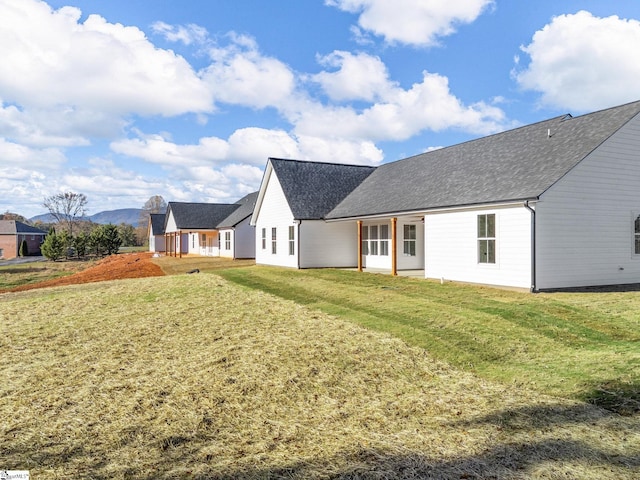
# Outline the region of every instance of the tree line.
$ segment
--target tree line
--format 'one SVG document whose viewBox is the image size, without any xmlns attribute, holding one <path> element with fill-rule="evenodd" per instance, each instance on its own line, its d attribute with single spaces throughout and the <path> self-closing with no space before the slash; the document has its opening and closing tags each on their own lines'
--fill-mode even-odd
<svg viewBox="0 0 640 480">
<path fill-rule="evenodd" d="M 143 206 L 138 226 L 122 223 L 118 225 L 108 224 L 96 224 L 86 219 L 88 199 L 85 194 L 70 192 L 64 192 L 45 198 L 43 204 L 55 221 L 48 224 L 40 222 L 36 226 L 49 232 L 41 246 L 41 251 L 44 256 L 52 260 L 57 260 L 63 258 L 84 258 L 88 256 L 107 256 L 118 252 L 120 247 L 137 246 L 144 246 L 148 240 L 147 235 L 149 218 L 151 213 L 164 213 L 167 205 L 163 198 L 158 195 L 151 197 Z M 28 223 L 25 218 L 8 212 L 0 217 L 6 219 L 13 219 Z M 22 246 L 19 253 L 22 255 Z M 26 251 L 24 256 L 29 255 Z"/>
</svg>

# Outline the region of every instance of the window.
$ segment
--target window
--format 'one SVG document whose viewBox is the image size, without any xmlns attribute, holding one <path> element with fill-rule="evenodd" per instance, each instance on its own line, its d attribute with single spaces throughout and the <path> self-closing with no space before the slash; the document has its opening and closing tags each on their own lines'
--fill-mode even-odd
<svg viewBox="0 0 640 480">
<path fill-rule="evenodd" d="M 496 241 L 495 236 L 495 214 L 483 214 L 477 216 L 478 240 L 478 263 L 495 264 L 496 262 L 496 250 L 495 245 Z"/>
<path fill-rule="evenodd" d="M 261 242 L 262 250 L 266 250 L 266 228 L 262 228 L 261 231 Z"/>
<path fill-rule="evenodd" d="M 388 256 L 389 242 L 389 225 L 384 224 L 380 226 L 380 256 Z"/>
<path fill-rule="evenodd" d="M 196 237 L 195 235 L 191 235 L 192 241 L 192 248 L 195 248 L 195 241 Z"/>
<path fill-rule="evenodd" d="M 369 255 L 378 255 L 378 225 L 373 225 L 369 227 L 369 236 L 370 240 L 369 245 Z"/>
<path fill-rule="evenodd" d="M 410 225 L 408 224 L 404 226 L 403 254 L 406 256 L 416 256 L 416 225 Z"/>
<path fill-rule="evenodd" d="M 226 233 L 225 231 L 225 250 L 230 251 L 231 249 L 231 232 L 227 231 Z"/>
<path fill-rule="evenodd" d="M 635 254 L 639 254 L 640 256 L 640 215 L 639 215 L 635 218 L 634 225 L 634 250 Z"/>
<path fill-rule="evenodd" d="M 277 252 L 277 229 L 276 227 L 272 227 L 272 237 L 271 244 L 272 242 L 271 250 L 272 254 L 276 254 Z"/>
<path fill-rule="evenodd" d="M 289 226 L 288 230 L 289 248 L 289 255 L 295 255 L 295 226 Z"/>
<path fill-rule="evenodd" d="M 364 255 L 368 255 L 369 253 L 369 244 L 368 239 L 369 227 L 367 226 L 363 226 L 362 229 L 362 237 L 361 241 L 362 247 L 362 254 Z"/>
<path fill-rule="evenodd" d="M 201 247 L 205 247 L 207 245 L 206 238 L 207 240 L 207 235 L 205 234 L 201 234 L 201 236 L 200 243 Z"/>
</svg>

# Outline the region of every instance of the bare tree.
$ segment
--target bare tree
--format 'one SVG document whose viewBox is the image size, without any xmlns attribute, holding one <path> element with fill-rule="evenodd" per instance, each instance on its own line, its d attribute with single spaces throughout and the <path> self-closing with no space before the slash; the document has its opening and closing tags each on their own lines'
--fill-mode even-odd
<svg viewBox="0 0 640 480">
<path fill-rule="evenodd" d="M 165 213 L 167 208 L 167 203 L 161 195 L 154 195 L 147 200 L 143 206 L 141 211 L 137 229 L 136 230 L 136 236 L 140 245 L 144 244 L 148 230 L 150 218 L 150 214 Z"/>
<path fill-rule="evenodd" d="M 78 222 L 82 220 L 86 213 L 86 206 L 88 202 L 87 197 L 83 194 L 71 192 L 61 193 L 45 198 L 43 205 L 60 225 L 61 223 L 71 238 L 73 234 L 74 225 Z"/>
</svg>

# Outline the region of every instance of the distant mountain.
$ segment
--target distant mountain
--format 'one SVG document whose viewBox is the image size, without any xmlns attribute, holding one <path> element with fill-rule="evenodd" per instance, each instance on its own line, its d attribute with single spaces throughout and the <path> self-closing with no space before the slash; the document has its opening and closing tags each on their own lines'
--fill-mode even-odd
<svg viewBox="0 0 640 480">
<path fill-rule="evenodd" d="M 130 224 L 137 228 L 142 209 L 130 208 L 107 211 L 103 211 L 83 218 L 98 224 L 111 224 L 118 225 L 122 223 Z M 33 217 L 29 219 L 31 222 L 40 221 L 44 223 L 51 223 L 55 221 L 51 214 L 47 213 Z"/>
</svg>

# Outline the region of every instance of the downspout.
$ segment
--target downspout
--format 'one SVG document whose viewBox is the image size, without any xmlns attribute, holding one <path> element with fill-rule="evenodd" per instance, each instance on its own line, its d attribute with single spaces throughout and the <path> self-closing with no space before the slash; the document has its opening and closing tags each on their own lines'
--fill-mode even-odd
<svg viewBox="0 0 640 480">
<path fill-rule="evenodd" d="M 525 200 L 524 207 L 531 212 L 531 287 L 530 291 L 533 293 L 537 293 L 536 276 L 536 213 L 535 209 L 531 208 L 529 204 L 529 200 Z"/>
<path fill-rule="evenodd" d="M 297 267 L 300 271 L 301 267 L 301 264 L 300 247 L 302 244 L 300 236 L 301 232 L 301 228 L 300 228 L 302 221 L 303 220 L 299 220 L 297 224 L 297 244 L 295 245 L 297 254 Z"/>
<path fill-rule="evenodd" d="M 362 245 L 362 220 L 356 220 L 357 228 L 357 271 L 362 273 L 363 269 L 362 254 L 363 254 Z"/>
</svg>

